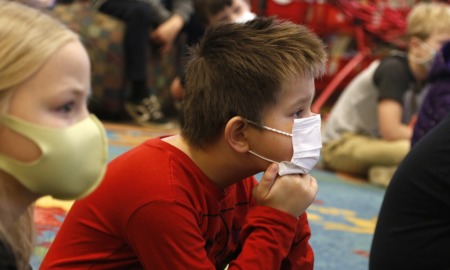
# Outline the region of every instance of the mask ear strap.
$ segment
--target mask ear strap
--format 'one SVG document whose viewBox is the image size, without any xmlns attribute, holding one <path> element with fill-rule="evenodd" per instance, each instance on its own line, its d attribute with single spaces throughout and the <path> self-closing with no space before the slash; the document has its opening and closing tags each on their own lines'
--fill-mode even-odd
<svg viewBox="0 0 450 270">
<path fill-rule="evenodd" d="M 286 136 L 290 137 L 294 136 L 290 133 L 289 133 L 275 129 L 265 126 L 260 125 L 255 122 L 254 122 L 250 120 L 246 119 L 246 121 L 253 125 L 260 127 L 264 129 L 278 133 Z"/>
<path fill-rule="evenodd" d="M 256 153 L 251 150 L 249 150 L 249 154 L 250 153 L 260 158 L 269 162 L 275 163 L 279 163 L 279 162 L 269 159 L 260 155 Z"/>
<path fill-rule="evenodd" d="M 431 46 L 425 42 L 421 42 L 420 45 L 421 47 L 426 49 L 427 50 L 432 53 L 436 53 L 436 49 L 435 49 Z"/>
</svg>

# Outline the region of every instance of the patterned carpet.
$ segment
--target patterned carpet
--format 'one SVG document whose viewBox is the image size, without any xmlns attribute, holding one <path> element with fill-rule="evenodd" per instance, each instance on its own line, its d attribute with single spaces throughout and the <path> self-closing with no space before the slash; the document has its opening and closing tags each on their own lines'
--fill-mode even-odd
<svg viewBox="0 0 450 270">
<path fill-rule="evenodd" d="M 384 193 L 384 189 L 371 185 L 360 179 L 354 179 L 350 177 L 316 169 L 311 174 L 319 181 L 319 192 L 315 201 L 308 211 L 312 234 L 311 244 L 315 252 L 315 270 L 367 270 L 368 258 L 370 246 L 378 212 Z M 37 246 L 31 262 L 33 269 L 38 269 L 41 261 L 52 241 L 72 202 L 54 200 L 48 196 L 39 200 L 36 205 L 35 220 L 37 232 Z M 139 127 L 131 125 L 109 123 L 105 123 L 109 142 L 109 161 L 134 146 L 150 138 L 167 134 L 173 134 L 178 131 L 176 127 L 164 130 L 147 127 Z"/>
</svg>

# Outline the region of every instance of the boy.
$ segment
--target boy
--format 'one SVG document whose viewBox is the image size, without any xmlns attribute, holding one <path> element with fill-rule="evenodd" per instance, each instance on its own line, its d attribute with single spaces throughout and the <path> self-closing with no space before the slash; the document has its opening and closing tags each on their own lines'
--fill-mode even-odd
<svg viewBox="0 0 450 270">
<path fill-rule="evenodd" d="M 193 0 L 195 12 L 187 26 L 188 40 L 188 44 L 192 45 L 198 42 L 204 34 L 205 28 L 216 25 L 219 23 L 244 23 L 257 17 L 256 14 L 251 11 L 251 6 L 248 0 Z M 182 75 L 173 80 L 170 91 L 172 96 L 175 100 L 182 100 L 184 93 L 184 80 Z"/>
<path fill-rule="evenodd" d="M 310 231 L 305 210 L 313 200 L 317 191 L 317 183 L 308 173 L 317 160 L 320 152 L 320 118 L 311 114 L 310 107 L 314 93 L 314 78 L 324 73 L 326 61 L 324 45 L 318 37 L 302 26 L 269 18 L 260 18 L 244 24 L 222 24 L 208 29 L 202 42 L 194 48 L 186 71 L 185 123 L 179 136 L 152 139 L 112 161 L 103 183 L 91 196 L 75 202 L 43 262 L 41 269 L 75 268 L 80 269 L 222 269 L 228 264 L 230 269 L 313 269 L 313 252 L 308 242 Z M 259 185 L 252 175 L 265 170 Z M 304 130 L 309 131 L 303 136 L 297 136 Z"/>
<path fill-rule="evenodd" d="M 422 3 L 414 6 L 408 15 L 406 35 L 408 40 L 408 49 L 407 53 L 396 54 L 374 62 L 351 82 L 343 92 L 334 106 L 324 130 L 323 138 L 324 146 L 322 150 L 324 165 L 329 168 L 338 171 L 363 176 L 368 176 L 370 182 L 386 186 L 389 182 L 396 167 L 402 160 L 409 150 L 412 133 L 411 121 L 419 108 L 423 95 L 422 89 L 432 60 L 436 51 L 450 38 L 450 5 L 441 3 Z"/>
</svg>

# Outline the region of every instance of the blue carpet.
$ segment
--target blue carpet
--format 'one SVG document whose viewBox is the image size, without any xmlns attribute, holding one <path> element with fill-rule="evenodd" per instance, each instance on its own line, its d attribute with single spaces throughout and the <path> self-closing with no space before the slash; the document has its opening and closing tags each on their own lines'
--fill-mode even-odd
<svg viewBox="0 0 450 270">
<path fill-rule="evenodd" d="M 343 179 L 333 173 L 315 170 L 311 173 L 317 180 L 319 184 L 319 191 L 315 201 L 306 212 L 308 212 L 312 233 L 311 244 L 315 252 L 315 270 L 368 270 L 368 256 L 370 251 L 370 247 L 378 213 L 384 195 L 385 189 L 367 183 L 353 182 Z"/>
</svg>

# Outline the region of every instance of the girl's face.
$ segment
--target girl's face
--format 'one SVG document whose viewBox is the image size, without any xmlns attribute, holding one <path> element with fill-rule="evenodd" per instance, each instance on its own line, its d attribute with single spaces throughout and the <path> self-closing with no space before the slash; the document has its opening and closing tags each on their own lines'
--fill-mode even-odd
<svg viewBox="0 0 450 270">
<path fill-rule="evenodd" d="M 250 6 L 246 0 L 232 0 L 231 6 L 227 6 L 220 12 L 215 15 L 209 16 L 208 21 L 209 26 L 211 26 L 216 25 L 216 24 L 225 22 L 228 23 L 235 22 L 246 13 L 250 12 Z"/>
<path fill-rule="evenodd" d="M 63 128 L 68 127 L 82 120 L 88 116 L 87 99 L 90 94 L 90 64 L 88 56 L 84 48 L 79 41 L 74 41 L 66 44 L 47 60 L 47 62 L 33 75 L 14 89 L 8 107 L 7 114 L 11 115 L 36 124 L 48 127 L 59 128 Z M 16 159 L 27 162 L 34 160 L 41 155 L 39 148 L 30 140 L 4 127 L 0 126 L 0 153 L 5 154 Z"/>
</svg>

